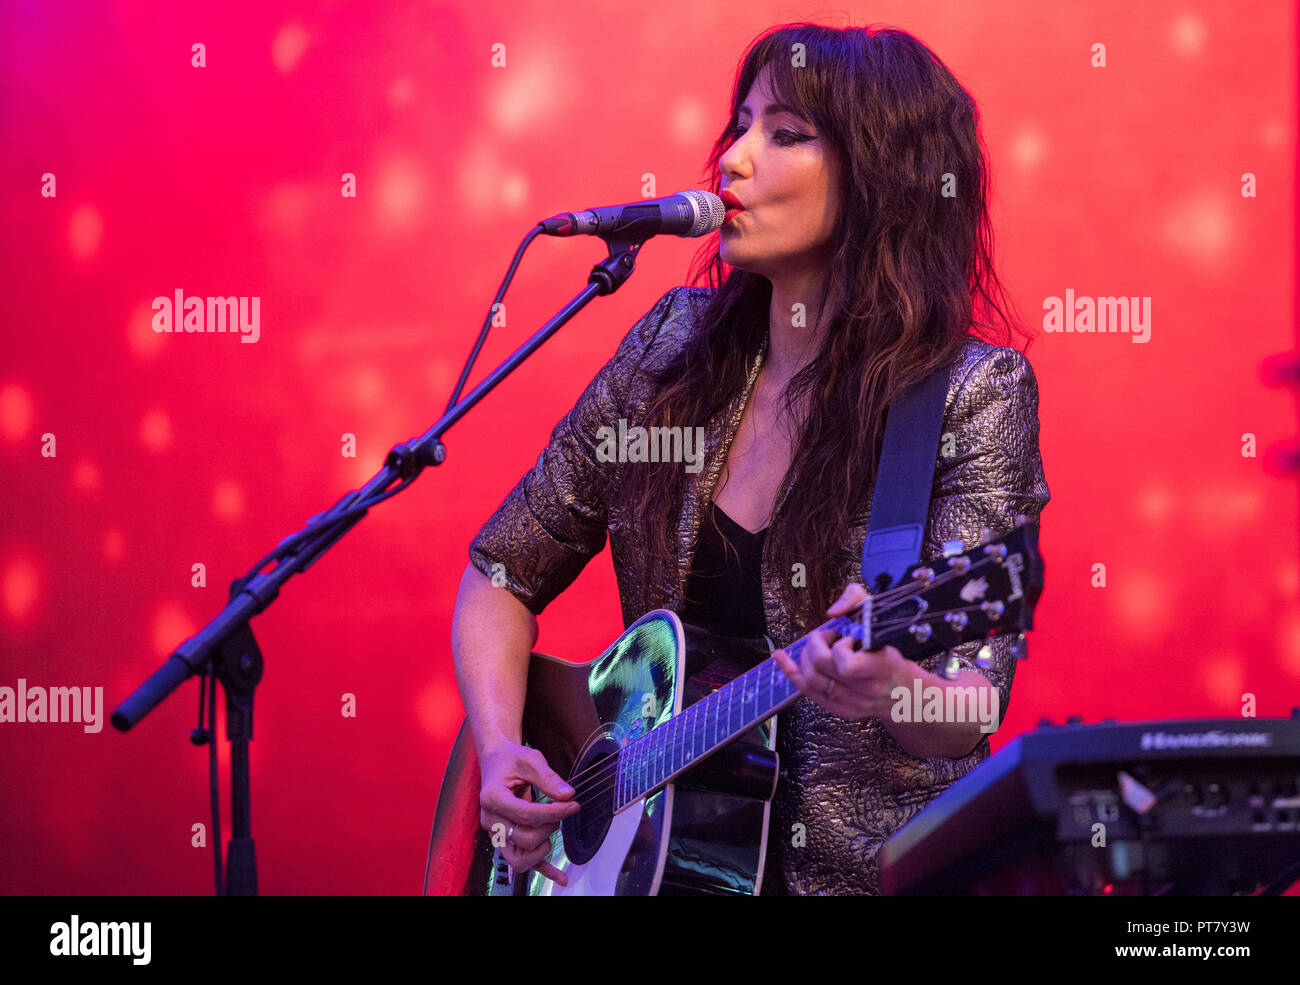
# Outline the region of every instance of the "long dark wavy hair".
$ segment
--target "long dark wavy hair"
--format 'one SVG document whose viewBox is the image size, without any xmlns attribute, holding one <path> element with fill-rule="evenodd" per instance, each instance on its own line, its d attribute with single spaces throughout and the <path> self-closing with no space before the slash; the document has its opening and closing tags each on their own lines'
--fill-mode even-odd
<svg viewBox="0 0 1300 985">
<path fill-rule="evenodd" d="M 970 334 L 1006 345 L 1014 331 L 1030 339 L 994 271 L 988 206 L 989 180 L 975 102 L 931 49 L 904 31 L 886 28 L 844 28 L 801 23 L 776 27 L 753 42 L 738 68 L 727 126 L 712 148 L 701 183 L 720 191 L 720 159 L 731 145 L 740 106 L 759 72 L 768 66 L 775 98 L 798 109 L 814 124 L 840 162 L 841 202 L 827 277 L 816 305 L 807 305 L 811 325 L 819 310 L 828 323 L 823 343 L 813 359 L 789 381 L 782 395 L 783 410 L 797 423 L 790 475 L 796 482 L 770 524 L 764 544 L 765 559 L 782 572 L 791 624 L 805 632 L 819 624 L 840 586 L 829 581 L 854 513 L 864 507 L 872 487 L 883 437 L 884 411 L 896 394 L 941 365 L 949 365 Z M 767 277 L 726 267 L 713 238 L 693 261 L 688 283 L 698 286 L 706 273 L 713 293 L 702 307 L 698 329 L 660 377 L 644 419 L 660 425 L 704 426 L 742 390 L 753 360 L 767 340 L 772 285 Z M 635 463 L 620 490 L 624 505 L 643 527 L 651 564 L 670 574 L 687 478 L 683 469 Z M 804 564 L 807 586 L 793 587 L 794 564 Z"/>
</svg>

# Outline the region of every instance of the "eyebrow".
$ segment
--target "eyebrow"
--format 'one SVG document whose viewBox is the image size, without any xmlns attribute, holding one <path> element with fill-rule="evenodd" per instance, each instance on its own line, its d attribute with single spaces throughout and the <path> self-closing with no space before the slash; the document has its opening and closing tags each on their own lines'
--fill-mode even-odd
<svg viewBox="0 0 1300 985">
<path fill-rule="evenodd" d="M 764 117 L 783 112 L 788 113 L 804 120 L 803 114 L 795 107 L 779 102 L 772 102 L 767 105 L 763 112 Z M 746 103 L 738 111 L 738 115 L 741 113 L 749 113 L 752 117 L 752 111 Z"/>
</svg>

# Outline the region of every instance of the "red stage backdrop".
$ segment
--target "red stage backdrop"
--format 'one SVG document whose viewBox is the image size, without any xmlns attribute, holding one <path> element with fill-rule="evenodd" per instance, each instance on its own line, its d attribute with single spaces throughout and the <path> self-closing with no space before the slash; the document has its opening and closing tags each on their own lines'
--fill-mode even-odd
<svg viewBox="0 0 1300 985">
<path fill-rule="evenodd" d="M 631 7 L 596 3 L 228 3 L 210 10 L 126 1 L 5 4 L 0 42 L 3 357 L 0 361 L 0 685 L 103 687 L 102 731 L 73 724 L 0 723 L 0 893 L 208 893 L 212 858 L 194 832 L 209 821 L 206 752 L 189 744 L 198 686 L 191 681 L 128 735 L 108 725 L 108 712 L 223 604 L 229 584 L 280 539 L 373 474 L 394 442 L 422 432 L 438 416 L 513 250 L 531 224 L 555 212 L 702 187 L 705 153 L 724 124 L 734 67 L 748 42 L 774 24 L 796 20 L 899 26 L 931 45 L 979 101 L 992 162 L 1000 267 L 1030 324 L 1040 328 L 1048 298 L 1125 296 L 1150 304 L 1143 334 L 1045 334 L 1027 350 L 1041 384 L 1041 447 L 1052 498 L 1042 520 L 1048 584 L 997 747 L 1045 717 L 1237 716 L 1253 694 L 1258 715 L 1285 715 L 1300 699 L 1296 480 L 1267 474 L 1266 450 L 1297 431 L 1292 395 L 1260 384 L 1260 361 L 1293 345 L 1296 12 L 1292 3 L 1151 2 L 925 2 L 853 4 L 831 17 L 817 4 L 674 1 Z M 378 509 L 253 624 L 267 658 L 252 749 L 253 823 L 264 893 L 418 892 L 438 781 L 461 717 L 449 650 L 450 615 L 470 540 L 634 321 L 684 275 L 699 241 L 662 238 L 646 245 L 635 276 L 615 297 L 598 299 L 447 436 L 448 462 Z M 594 239 L 535 243 L 476 371 L 474 382 L 580 288 L 604 248 Z M 607 553 L 542 617 L 542 650 L 592 656 L 623 628 Z M 257 298 L 257 335 L 155 333 L 153 300 L 187 296 Z"/>
</svg>

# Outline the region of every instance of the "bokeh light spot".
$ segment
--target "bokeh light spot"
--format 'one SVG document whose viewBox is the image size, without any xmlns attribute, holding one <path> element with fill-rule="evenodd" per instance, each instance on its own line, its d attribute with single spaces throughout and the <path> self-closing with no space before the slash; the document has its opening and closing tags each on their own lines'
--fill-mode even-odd
<svg viewBox="0 0 1300 985">
<path fill-rule="evenodd" d="M 237 483 L 231 480 L 220 480 L 215 487 L 213 494 L 213 511 L 217 518 L 229 522 L 234 522 L 243 518 L 245 503 L 242 487 Z"/>
<path fill-rule="evenodd" d="M 541 128 L 564 116 L 575 95 L 574 80 L 579 77 L 559 59 L 564 45 L 549 45 L 539 38 L 540 43 L 529 45 L 527 56 L 521 59 L 518 47 L 508 57 L 507 68 L 494 70 L 492 78 L 499 83 L 489 98 L 488 114 L 491 124 L 509 134 L 517 134 L 529 128 Z"/>
<path fill-rule="evenodd" d="M 1111 592 L 1119 611 L 1119 616 L 1126 633 L 1133 637 L 1151 638 L 1160 636 L 1165 630 L 1170 613 L 1168 609 L 1168 588 L 1159 576 L 1147 572 L 1131 571 L 1122 574 L 1112 567 L 1107 572 L 1107 588 L 1096 590 Z"/>
<path fill-rule="evenodd" d="M 694 147 L 707 138 L 706 129 L 711 115 L 700 99 L 692 97 L 679 100 L 670 112 L 668 126 L 674 140 L 683 146 Z"/>
<path fill-rule="evenodd" d="M 95 463 L 87 459 L 82 459 L 76 465 L 73 472 L 73 486 L 81 492 L 90 493 L 97 492 L 101 485 L 101 471 Z"/>
<path fill-rule="evenodd" d="M 172 427 L 169 415 L 164 410 L 154 409 L 146 413 L 142 420 L 140 430 L 140 440 L 144 447 L 154 452 L 166 450 L 172 445 Z"/>
<path fill-rule="evenodd" d="M 281 74 L 287 74 L 298 65 L 308 44 L 308 36 L 303 27 L 297 24 L 290 24 L 282 28 L 276 35 L 272 44 L 272 60 L 275 67 Z"/>
<path fill-rule="evenodd" d="M 1207 269 L 1223 270 L 1221 265 L 1233 246 L 1234 230 L 1231 208 L 1220 192 L 1205 191 L 1191 194 L 1168 215 L 1163 224 L 1163 235 L 1165 247 L 1176 254 L 1180 254 Z"/>
<path fill-rule="evenodd" d="M 1232 705 L 1239 705 L 1245 686 L 1245 672 L 1241 655 L 1232 651 L 1217 651 L 1211 653 L 1204 658 L 1201 669 L 1201 682 L 1205 693 L 1215 706 Z"/>
<path fill-rule="evenodd" d="M 410 103 L 414 94 L 414 87 L 410 77 L 402 77 L 393 81 L 390 85 L 388 95 L 390 102 L 396 106 L 404 106 Z"/>
<path fill-rule="evenodd" d="M 1201 54 L 1204 49 L 1207 36 L 1207 29 L 1204 19 L 1197 14 L 1188 12 L 1180 15 L 1173 22 L 1171 32 L 1171 45 L 1174 51 L 1185 56 L 1195 56 Z"/>
<path fill-rule="evenodd" d="M 183 607 L 176 603 L 166 602 L 159 605 L 153 617 L 151 635 L 155 653 L 160 656 L 169 655 L 182 643 L 196 632 L 196 624 Z"/>
<path fill-rule="evenodd" d="M 151 358 L 157 355 L 166 343 L 168 337 L 165 333 L 153 331 L 154 310 L 151 299 L 140 303 L 132 312 L 127 325 L 128 344 L 132 352 L 140 358 Z"/>
<path fill-rule="evenodd" d="M 1039 130 L 1027 127 L 1022 129 L 1012 138 L 1010 150 L 1011 157 L 1022 170 L 1035 170 L 1039 168 L 1047 153 L 1047 141 Z"/>
<path fill-rule="evenodd" d="M 31 429 L 34 413 L 32 400 L 25 388 L 15 384 L 6 384 L 0 391 L 0 432 L 7 441 L 16 442 L 26 439 Z"/>
<path fill-rule="evenodd" d="M 427 733 L 436 738 L 449 740 L 454 738 L 465 715 L 454 685 L 449 682 L 433 682 L 421 691 L 417 700 L 417 715 L 421 726 Z"/>
<path fill-rule="evenodd" d="M 116 561 L 121 559 L 124 553 L 124 536 L 121 530 L 116 528 L 111 528 L 105 532 L 102 542 L 102 550 L 105 558 L 110 561 Z"/>
<path fill-rule="evenodd" d="M 69 239 L 72 256 L 77 259 L 88 259 L 98 253 L 103 237 L 103 221 L 98 211 L 90 206 L 81 206 L 73 213 L 69 226 Z"/>
<path fill-rule="evenodd" d="M 363 407 L 371 407 L 381 401 L 385 392 L 385 385 L 383 375 L 372 367 L 359 370 L 351 380 L 351 388 L 356 402 Z"/>
<path fill-rule="evenodd" d="M 1300 571 L 1295 564 L 1285 564 L 1277 570 L 1276 583 L 1279 593 L 1290 598 L 1295 598 L 1300 591 Z"/>
<path fill-rule="evenodd" d="M 380 216 L 387 229 L 409 228 L 417 218 L 417 213 L 424 200 L 424 190 L 419 171 L 411 161 L 393 162 L 382 170 L 378 180 L 378 203 Z"/>
<path fill-rule="evenodd" d="M 1143 490 L 1138 497 L 1138 512 L 1140 517 L 1147 522 L 1153 524 L 1162 524 L 1168 521 L 1172 507 L 1172 500 L 1167 490 L 1162 487 L 1151 486 Z"/>
<path fill-rule="evenodd" d="M 18 623 L 26 622 L 33 612 L 40 593 L 40 578 L 35 565 L 27 558 L 13 558 L 5 563 L 0 580 L 0 600 L 5 614 L 11 622 Z"/>
</svg>

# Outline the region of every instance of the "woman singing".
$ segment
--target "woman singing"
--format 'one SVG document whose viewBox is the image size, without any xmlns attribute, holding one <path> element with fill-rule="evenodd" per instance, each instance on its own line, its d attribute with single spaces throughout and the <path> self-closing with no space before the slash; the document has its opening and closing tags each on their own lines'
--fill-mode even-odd
<svg viewBox="0 0 1300 985">
<path fill-rule="evenodd" d="M 546 861 L 549 834 L 578 807 L 562 778 L 520 738 L 526 674 L 540 614 L 610 539 L 625 624 L 658 607 L 728 635 L 764 635 L 783 648 L 865 597 L 860 568 L 887 406 L 900 392 L 938 367 L 950 375 L 922 559 L 937 557 L 952 539 L 973 547 L 984 527 L 1005 534 L 1019 513 L 1036 520 L 1049 498 L 1038 447 L 1038 396 L 1035 375 L 1021 352 L 971 333 L 1020 331 L 992 266 L 986 167 L 973 100 L 929 48 L 902 31 L 798 25 L 771 30 L 746 53 L 732 95 L 729 120 L 709 159 L 712 186 L 732 209 L 705 264 L 710 287 L 673 288 L 638 322 L 553 432 L 549 445 L 474 539 L 454 612 L 453 642 L 458 680 L 481 763 L 481 824 L 509 826 L 508 863 L 561 881 L 564 875 Z M 855 651 L 849 638 L 830 644 L 819 635 L 796 664 L 781 650 L 775 659 L 804 696 L 781 714 L 777 745 L 782 769 L 774 800 L 763 894 L 877 894 L 876 854 L 883 840 L 991 752 L 979 722 L 894 722 L 890 694 L 898 685 L 995 689 L 999 724 L 1008 704 L 1015 665 L 1007 636 L 991 640 L 992 666 L 982 672 L 974 662 L 977 641 L 913 664 L 892 647 Z M 597 434 L 626 423 L 704 429 L 702 469 L 677 463 L 608 461 Z M 537 805 L 526 799 L 530 783 L 558 802 Z M 937 673 L 954 656 L 961 670 L 955 681 Z"/>
</svg>

